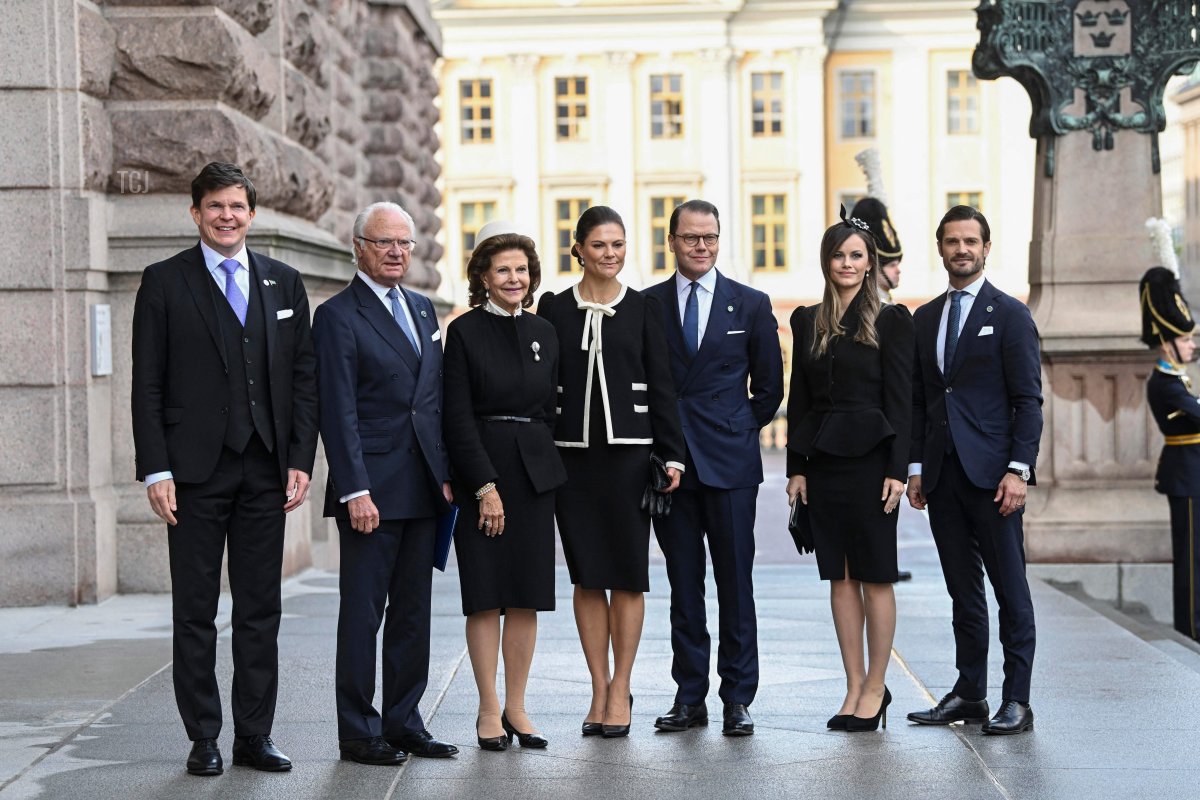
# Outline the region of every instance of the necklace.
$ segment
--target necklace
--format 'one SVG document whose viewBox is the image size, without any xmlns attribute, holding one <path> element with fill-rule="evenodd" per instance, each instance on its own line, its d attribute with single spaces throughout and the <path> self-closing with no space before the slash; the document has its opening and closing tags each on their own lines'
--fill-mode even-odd
<svg viewBox="0 0 1200 800">
<path fill-rule="evenodd" d="M 593 292 L 591 297 L 586 295 L 584 289 L 584 284 L 581 282 L 579 286 L 579 295 L 582 300 L 591 303 L 595 303 L 599 305 L 608 305 L 619 295 L 622 287 L 620 283 L 614 281 L 616 288 L 608 298 L 604 299 L 599 299 Z"/>
</svg>

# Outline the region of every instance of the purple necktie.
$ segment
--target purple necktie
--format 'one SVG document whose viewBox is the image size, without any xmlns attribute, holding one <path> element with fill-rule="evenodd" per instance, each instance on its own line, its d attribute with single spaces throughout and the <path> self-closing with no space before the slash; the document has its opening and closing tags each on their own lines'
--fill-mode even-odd
<svg viewBox="0 0 1200 800">
<path fill-rule="evenodd" d="M 238 286 L 234 276 L 240 265 L 236 260 L 226 259 L 219 264 L 226 274 L 225 289 L 225 296 L 240 323 L 244 326 L 247 312 L 247 302 Z"/>
</svg>

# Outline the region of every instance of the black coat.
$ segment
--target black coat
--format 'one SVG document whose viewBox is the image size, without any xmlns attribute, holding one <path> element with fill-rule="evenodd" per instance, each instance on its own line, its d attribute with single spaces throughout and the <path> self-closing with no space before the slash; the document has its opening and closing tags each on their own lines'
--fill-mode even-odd
<svg viewBox="0 0 1200 800">
<path fill-rule="evenodd" d="M 492 463 L 498 449 L 516 449 L 534 490 L 548 492 L 566 481 L 566 473 L 553 439 L 559 349 L 554 327 L 547 321 L 527 312 L 515 317 L 499 316 L 480 307 L 457 318 L 448 326 L 444 362 L 445 437 L 454 480 L 473 492 L 485 484 L 501 477 Z M 536 419 L 535 423 L 510 423 L 481 421 L 483 416 L 512 416 Z M 533 344 L 538 344 L 536 361 Z"/>
<path fill-rule="evenodd" d="M 911 429 L 911 388 L 914 334 L 912 317 L 904 305 L 882 306 L 875 322 L 879 349 L 854 341 L 860 322 L 858 297 L 843 314 L 842 324 L 845 334 L 834 339 L 819 358 L 812 351 L 815 317 L 819 306 L 797 309 L 792 313 L 793 354 L 788 411 L 787 475 L 805 474 L 807 458 L 818 452 L 845 457 L 864 456 L 885 440 L 890 440 L 886 477 L 906 482 Z"/>
<path fill-rule="evenodd" d="M 1183 436 L 1200 437 L 1200 399 L 1192 394 L 1182 377 L 1155 369 L 1147 380 L 1147 396 L 1150 409 L 1161 432 L 1166 436 Z M 1200 443 L 1196 444 L 1163 445 L 1155 477 L 1155 489 L 1162 494 L 1178 497 L 1200 497 Z"/>
<path fill-rule="evenodd" d="M 537 313 L 551 323 L 556 330 L 560 347 L 558 416 L 554 439 L 561 447 L 586 447 L 593 382 L 601 384 L 609 444 L 653 444 L 654 452 L 665 461 L 684 462 L 686 453 L 669 361 L 669 352 L 656 300 L 626 287 L 611 308 L 615 313 L 601 321 L 601 343 L 593 369 L 591 355 L 592 337 L 583 338 L 587 312 L 579 307 L 576 287 L 559 295 L 545 294 L 540 301 Z"/>
<path fill-rule="evenodd" d="M 145 268 L 135 302 L 132 339 L 133 360 L 131 401 L 137 478 L 169 470 L 176 482 L 203 483 L 211 477 L 223 448 L 230 401 L 229 370 L 240 354 L 226 354 L 215 302 L 222 300 L 198 245 Z M 312 474 L 317 438 L 317 392 L 308 300 L 300 274 L 286 264 L 248 250 L 252 298 L 260 297 L 266 334 L 272 415 L 281 480 L 285 482 L 289 467 Z"/>
</svg>

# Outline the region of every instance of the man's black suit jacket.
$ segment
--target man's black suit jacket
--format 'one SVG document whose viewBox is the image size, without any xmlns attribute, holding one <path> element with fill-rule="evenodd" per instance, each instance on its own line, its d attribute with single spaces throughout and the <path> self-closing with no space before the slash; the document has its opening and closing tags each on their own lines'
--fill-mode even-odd
<svg viewBox="0 0 1200 800">
<path fill-rule="evenodd" d="M 922 490 L 927 496 L 936 486 L 950 435 L 966 475 L 979 488 L 996 489 L 1012 460 L 1035 467 L 1043 425 L 1039 334 L 1027 306 L 984 281 L 963 326 L 953 361 L 943 374 L 937 364 L 937 344 L 941 315 L 948 295 L 944 293 L 917 309 L 914 315 L 916 350 L 914 361 L 912 433 L 910 461 L 922 463 Z"/>
<path fill-rule="evenodd" d="M 239 353 L 225 353 L 216 302 L 225 302 L 213 279 L 198 245 L 146 268 L 136 298 L 133 323 L 132 408 L 137 480 L 169 469 L 177 482 L 200 483 L 210 479 L 222 450 L 231 399 L 228 370 L 242 367 Z M 281 481 L 285 483 L 289 467 L 312 474 L 318 429 L 316 372 L 307 296 L 299 272 L 283 263 L 248 250 L 253 297 L 262 303 L 268 354 L 272 413 Z"/>
</svg>

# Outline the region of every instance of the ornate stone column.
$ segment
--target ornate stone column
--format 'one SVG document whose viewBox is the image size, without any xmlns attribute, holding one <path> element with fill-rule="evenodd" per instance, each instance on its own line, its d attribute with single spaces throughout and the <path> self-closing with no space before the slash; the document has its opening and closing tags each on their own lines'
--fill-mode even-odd
<svg viewBox="0 0 1200 800">
<path fill-rule="evenodd" d="M 1046 421 L 1035 489 L 1026 513 L 1026 546 L 1031 561 L 1084 563 L 1170 561 L 1166 502 L 1153 492 L 1151 481 L 1161 440 L 1144 402 L 1144 385 L 1152 360 L 1139 342 L 1138 279 L 1151 264 L 1152 253 L 1144 222 L 1161 211 L 1157 134 L 1166 126 L 1161 92 L 1170 75 L 1189 69 L 1200 56 L 1195 37 L 1199 23 L 1192 4 L 1154 0 L 1068 0 L 1064 2 L 985 0 L 976 8 L 981 38 L 972 62 L 976 76 L 986 79 L 1013 76 L 1028 90 L 1034 107 L 1029 132 L 1037 141 L 1033 236 L 1029 260 L 1030 307 L 1041 333 Z"/>
</svg>

